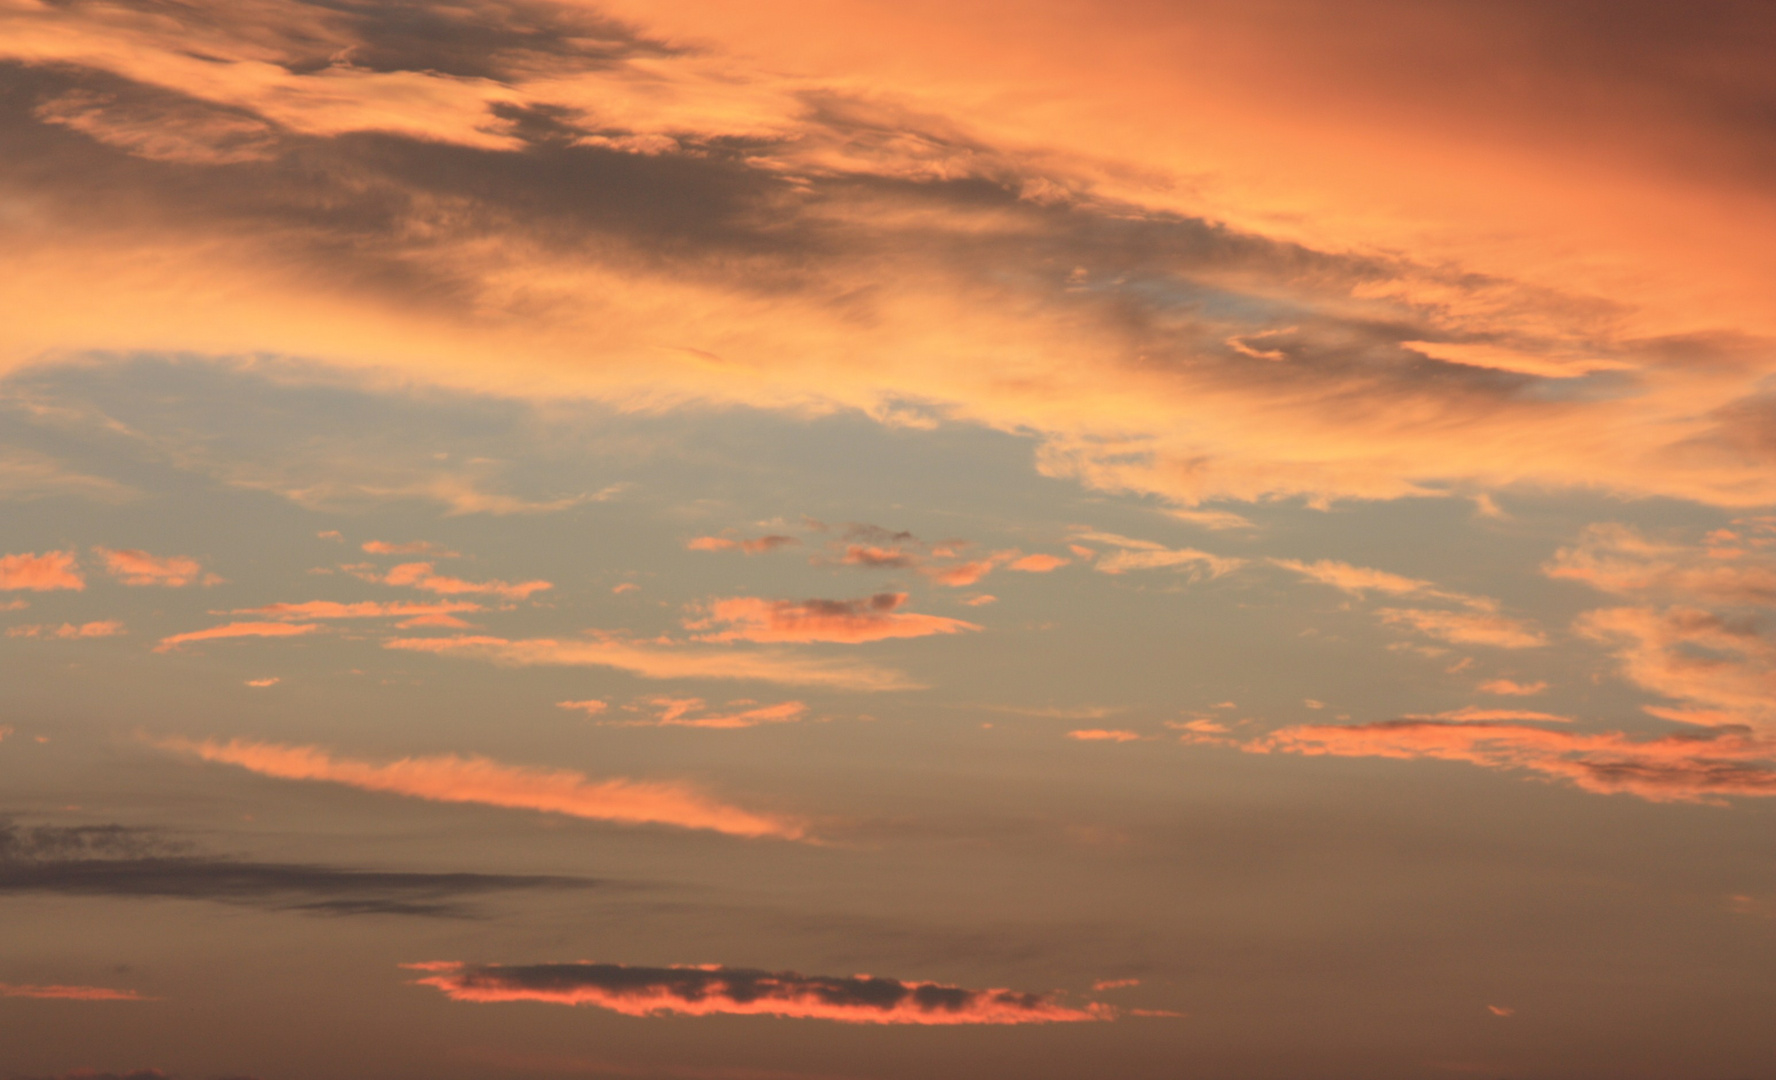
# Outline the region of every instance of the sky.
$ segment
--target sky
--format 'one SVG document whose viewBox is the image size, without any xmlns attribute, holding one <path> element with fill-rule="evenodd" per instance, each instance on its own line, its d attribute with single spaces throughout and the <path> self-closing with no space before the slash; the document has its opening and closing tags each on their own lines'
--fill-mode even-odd
<svg viewBox="0 0 1776 1080">
<path fill-rule="evenodd" d="M 920 1078 L 1755 1080 L 1774 1076 L 1776 832 L 1776 10 L 1752 0 L 1123 0 L 749 0 L 0 0 L 0 1080 L 898 1080 Z"/>
</svg>

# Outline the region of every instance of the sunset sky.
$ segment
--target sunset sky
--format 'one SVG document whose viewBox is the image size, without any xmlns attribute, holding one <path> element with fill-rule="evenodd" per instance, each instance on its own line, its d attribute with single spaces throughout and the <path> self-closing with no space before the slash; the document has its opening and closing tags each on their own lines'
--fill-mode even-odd
<svg viewBox="0 0 1776 1080">
<path fill-rule="evenodd" d="M 1776 1063 L 1776 7 L 1759 0 L 896 0 L 0 0 L 0 1080 L 1096 1080 L 1760 1080 Z"/>
</svg>

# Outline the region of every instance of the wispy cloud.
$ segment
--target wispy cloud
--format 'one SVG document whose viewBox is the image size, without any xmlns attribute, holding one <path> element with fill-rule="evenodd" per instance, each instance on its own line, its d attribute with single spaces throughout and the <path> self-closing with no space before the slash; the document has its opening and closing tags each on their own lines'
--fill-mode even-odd
<svg viewBox="0 0 1776 1080">
<path fill-rule="evenodd" d="M 0 895 L 36 894 L 127 899 L 166 898 L 209 901 L 323 915 L 397 915 L 460 918 L 475 914 L 470 899 L 503 892 L 590 888 L 598 882 L 573 877 L 352 869 L 322 864 L 254 861 L 197 852 L 189 844 L 158 830 L 120 825 L 26 826 L 0 819 Z"/>
<path fill-rule="evenodd" d="M 1096 559 L 1094 566 L 1100 572 L 1114 575 L 1136 570 L 1175 569 L 1186 572 L 1194 579 L 1218 577 L 1234 571 L 1245 563 L 1242 559 L 1219 556 L 1193 548 L 1169 548 L 1163 544 L 1088 528 L 1080 528 L 1073 531 L 1072 538 L 1078 544 L 1094 543 L 1109 546 L 1115 550 Z"/>
<path fill-rule="evenodd" d="M 440 545 L 427 541 L 412 541 L 396 543 L 372 540 L 361 544 L 361 550 L 371 554 L 392 555 L 422 555 L 437 558 L 453 558 L 460 557 L 460 553 Z"/>
<path fill-rule="evenodd" d="M 1376 615 L 1389 624 L 1406 626 L 1432 637 L 1456 644 L 1489 646 L 1508 649 L 1536 648 L 1547 644 L 1546 635 L 1526 622 L 1498 614 L 1427 609 L 1407 609 L 1385 608 L 1377 610 Z"/>
<path fill-rule="evenodd" d="M 634 719 L 614 718 L 605 723 L 623 726 L 683 727 L 730 730 L 799 721 L 807 714 L 807 706 L 799 701 L 788 701 L 767 705 L 749 700 L 729 701 L 725 708 L 711 709 L 702 698 L 678 698 L 661 696 L 641 700 L 624 707 L 625 711 L 634 714 L 652 710 L 654 716 Z M 561 707 L 577 707 L 587 703 L 563 702 Z"/>
<path fill-rule="evenodd" d="M 21 625 L 8 628 L 5 634 L 9 637 L 47 638 L 70 639 L 108 637 L 126 633 L 123 622 L 116 620 L 104 620 L 78 624 L 64 623 L 59 626 L 41 625 Z"/>
<path fill-rule="evenodd" d="M 324 782 L 434 801 L 530 810 L 588 819 L 634 824 L 660 824 L 711 830 L 737 836 L 797 839 L 805 835 L 805 826 L 790 819 L 750 812 L 715 801 L 685 784 L 621 779 L 593 781 L 575 770 L 517 767 L 476 756 L 443 755 L 405 758 L 382 765 L 334 756 L 322 748 L 236 740 L 226 742 L 169 738 L 154 741 L 161 748 L 283 779 Z"/>
<path fill-rule="evenodd" d="M 749 597 L 717 599 L 704 606 L 704 617 L 686 621 L 689 629 L 705 631 L 697 639 L 712 642 L 809 643 L 813 642 L 858 643 L 888 639 L 950 634 L 982 629 L 978 625 L 947 617 L 898 611 L 908 598 L 907 593 L 881 593 L 859 600 L 771 601 Z"/>
<path fill-rule="evenodd" d="M 998 1025 L 1107 1020 L 1113 1015 L 1104 1005 L 1065 1006 L 1054 995 L 997 989 L 973 990 L 931 982 L 913 982 L 870 976 L 832 977 L 708 965 L 647 968 L 589 962 L 521 965 L 432 963 L 405 965 L 429 973 L 415 982 L 439 989 L 454 1000 L 474 1002 L 533 1001 L 569 1005 L 589 1005 L 633 1016 L 738 1014 L 832 1020 L 849 1023 L 949 1025 L 984 1024 Z"/>
<path fill-rule="evenodd" d="M 1719 729 L 1639 739 L 1622 732 L 1580 733 L 1525 724 L 1488 721 L 1399 720 L 1356 725 L 1313 725 L 1285 728 L 1243 745 L 1245 751 L 1460 761 L 1493 768 L 1519 769 L 1565 780 L 1591 793 L 1630 793 L 1652 801 L 1716 801 L 1722 796 L 1776 796 L 1776 742 L 1749 736 L 1743 730 Z"/>
<path fill-rule="evenodd" d="M 434 564 L 427 562 L 397 564 L 385 573 L 368 566 L 351 566 L 346 569 L 363 580 L 400 587 L 409 587 L 444 595 L 496 595 L 506 599 L 523 600 L 537 592 L 553 589 L 552 583 L 540 579 L 514 584 L 498 579 L 476 582 L 434 573 Z"/>
<path fill-rule="evenodd" d="M 696 537 L 686 543 L 687 549 L 697 551 L 719 551 L 738 550 L 748 555 L 762 554 L 785 547 L 798 545 L 802 542 L 795 537 L 781 534 L 769 534 L 753 537 L 707 536 Z"/>
<path fill-rule="evenodd" d="M 865 662 L 810 656 L 782 650 L 734 650 L 607 638 L 566 641 L 544 638 L 510 640 L 491 636 L 459 635 L 448 637 L 402 638 L 384 642 L 387 648 L 482 660 L 509 666 L 590 666 L 614 668 L 653 679 L 735 679 L 864 691 L 912 689 L 920 686 L 902 673 Z"/>
<path fill-rule="evenodd" d="M 223 581 L 218 575 L 205 573 L 202 566 L 197 560 L 182 556 L 156 557 L 138 549 L 115 550 L 97 547 L 93 550 L 101 557 L 109 574 L 126 585 L 180 587 L 196 584 L 214 585 Z"/>
<path fill-rule="evenodd" d="M 319 632 L 323 629 L 319 624 L 276 622 L 245 621 L 226 624 L 164 637 L 155 648 L 155 652 L 167 652 L 185 645 L 199 642 L 239 638 L 280 638 L 298 636 Z"/>
<path fill-rule="evenodd" d="M 359 602 L 308 601 L 304 602 L 284 602 L 252 608 L 234 609 L 227 614 L 244 615 L 258 615 L 280 620 L 383 618 L 401 618 L 483 611 L 481 604 L 465 601 L 415 602 L 390 601 L 386 602 L 367 601 Z"/>
<path fill-rule="evenodd" d="M 158 999 L 147 997 L 133 990 L 79 985 L 40 985 L 0 983 L 0 997 L 82 1001 L 149 1001 Z"/>
</svg>

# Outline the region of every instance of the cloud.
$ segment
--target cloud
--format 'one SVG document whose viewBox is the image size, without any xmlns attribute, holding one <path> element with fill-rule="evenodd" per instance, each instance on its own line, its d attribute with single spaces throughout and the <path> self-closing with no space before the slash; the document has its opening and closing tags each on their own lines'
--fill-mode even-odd
<svg viewBox="0 0 1776 1080">
<path fill-rule="evenodd" d="M 1070 563 L 1068 559 L 1047 554 L 1033 554 L 1014 559 L 1007 563 L 1007 569 L 1033 573 L 1046 573 Z"/>
<path fill-rule="evenodd" d="M 1271 559 L 1272 564 L 1359 597 L 1373 591 L 1393 595 L 1415 595 L 1455 601 L 1471 608 L 1484 611 L 1496 610 L 1497 602 L 1490 599 L 1441 589 L 1433 583 L 1339 561 L 1322 559 L 1312 563 L 1283 559 Z"/>
<path fill-rule="evenodd" d="M 653 697 L 624 708 L 637 712 L 643 707 L 650 707 L 657 711 L 652 719 L 630 720 L 613 719 L 607 723 L 623 726 L 684 727 L 731 730 L 802 720 L 808 707 L 800 701 L 787 701 L 770 705 L 745 700 L 729 702 L 726 709 L 711 712 L 703 698 Z"/>
<path fill-rule="evenodd" d="M 280 620 L 379 618 L 412 618 L 485 610 L 478 603 L 463 601 L 423 602 L 360 602 L 309 601 L 277 603 L 254 608 L 234 609 L 227 614 L 244 615 L 259 615 Z"/>
<path fill-rule="evenodd" d="M 1476 689 L 1485 693 L 1508 696 L 1531 696 L 1539 694 L 1547 690 L 1549 684 L 1543 680 L 1530 683 L 1520 683 L 1510 679 L 1500 678 L 1481 683 Z"/>
<path fill-rule="evenodd" d="M 1119 979 L 1107 979 L 1095 981 L 1092 985 L 1093 992 L 1098 992 L 1139 986 L 1142 980 L 1135 978 L 1121 978 Z"/>
<path fill-rule="evenodd" d="M 1492 708 L 1477 706 L 1466 706 L 1458 709 L 1426 714 L 1406 714 L 1405 719 L 1420 720 L 1486 721 L 1509 720 L 1566 723 L 1574 722 L 1572 717 L 1558 714 L 1511 708 Z"/>
<path fill-rule="evenodd" d="M 30 554 L 17 554 L 0 556 L 0 590 L 22 590 L 45 591 L 66 589 L 83 590 L 86 584 L 79 572 L 75 555 L 72 551 L 52 551 L 42 555 Z"/>
<path fill-rule="evenodd" d="M 246 680 L 245 685 L 254 688 L 266 688 L 277 684 L 282 680 L 278 677 L 267 677 L 258 679 Z"/>
<path fill-rule="evenodd" d="M 805 826 L 789 819 L 750 812 L 715 801 L 684 784 L 623 779 L 592 781 L 579 772 L 563 769 L 536 769 L 503 764 L 484 757 L 445 755 L 405 758 L 382 765 L 333 756 L 322 748 L 233 740 L 226 742 L 169 738 L 155 741 L 161 748 L 283 779 L 317 781 L 441 802 L 465 803 L 559 814 L 578 818 L 634 824 L 664 824 L 693 829 L 706 829 L 737 836 L 797 839 L 805 835 Z"/>
<path fill-rule="evenodd" d="M 1194 581 L 1206 577 L 1220 577 L 1244 565 L 1244 560 L 1218 556 L 1192 548 L 1172 549 L 1158 543 L 1087 528 L 1074 530 L 1073 539 L 1079 542 L 1104 544 L 1119 549 L 1095 561 L 1095 568 L 1102 573 L 1119 574 L 1134 570 L 1175 568 L 1187 570 Z"/>
<path fill-rule="evenodd" d="M 690 646 L 600 638 L 588 640 L 525 639 L 513 640 L 488 636 L 457 635 L 452 637 L 391 639 L 384 644 L 388 648 L 476 659 L 511 666 L 591 666 L 617 668 L 647 679 L 739 679 L 863 691 L 913 689 L 919 686 L 897 671 L 862 662 L 806 656 L 781 650 L 702 649 Z"/>
<path fill-rule="evenodd" d="M 68 623 L 55 627 L 44 625 L 21 625 L 8 628 L 5 634 L 9 637 L 50 637 L 64 639 L 107 637 L 127 633 L 122 622 L 115 620 L 89 622 L 77 625 Z"/>
<path fill-rule="evenodd" d="M 469 899 L 502 892 L 588 888 L 598 884 L 590 879 L 553 876 L 361 870 L 317 864 L 254 861 L 204 854 L 158 830 L 119 825 L 27 826 L 0 819 L 0 895 L 36 894 L 120 898 L 171 898 L 208 901 L 325 915 L 388 915 L 464 917 L 476 914 Z"/>
<path fill-rule="evenodd" d="M 1629 793 L 1651 801 L 1711 802 L 1723 796 L 1776 796 L 1776 742 L 1749 736 L 1743 728 L 1721 728 L 1639 739 L 1621 732 L 1582 733 L 1494 721 L 1397 720 L 1355 725 L 1310 725 L 1284 728 L 1241 746 L 1249 752 L 1461 761 L 1492 768 L 1521 769 L 1567 781 L 1583 790 L 1596 793 Z"/>
<path fill-rule="evenodd" d="M 159 999 L 144 996 L 135 991 L 101 987 L 74 985 L 32 985 L 0 983 L 0 997 L 88 1001 L 150 1001 Z"/>
<path fill-rule="evenodd" d="M 222 579 L 214 574 L 205 574 L 200 563 L 188 557 L 176 556 L 159 558 L 137 549 L 115 550 L 97 547 L 93 550 L 104 560 L 106 572 L 126 585 L 178 587 L 201 583 L 207 585 L 220 583 Z"/>
<path fill-rule="evenodd" d="M 1092 1003 L 1078 1009 L 1059 1004 L 1053 995 L 996 989 L 972 990 L 930 982 L 911 982 L 871 976 L 831 977 L 710 965 L 655 968 L 589 962 L 527 965 L 469 964 L 438 962 L 405 966 L 429 973 L 415 983 L 437 988 L 454 1000 L 476 1002 L 530 1001 L 593 1006 L 632 1016 L 738 1014 L 833 1020 L 848 1023 L 952 1025 L 1049 1023 L 1111 1019 L 1109 1009 Z"/>
<path fill-rule="evenodd" d="M 608 710 L 608 703 L 599 700 L 589 699 L 578 701 L 563 701 L 555 703 L 558 708 L 581 711 L 592 717 Z"/>
<path fill-rule="evenodd" d="M 1082 741 L 1109 741 L 1116 742 L 1137 741 L 1142 737 L 1135 732 L 1117 729 L 1082 729 L 1067 732 L 1067 737 Z"/>
<path fill-rule="evenodd" d="M 384 574 L 378 574 L 373 570 L 350 569 L 363 579 L 394 586 L 410 587 L 444 595 L 489 594 L 515 600 L 525 599 L 534 593 L 554 588 L 551 582 L 536 580 L 516 584 L 498 580 L 476 582 L 435 574 L 431 562 L 415 562 L 397 565 Z"/>
<path fill-rule="evenodd" d="M 1611 647 L 1624 677 L 1641 688 L 1684 703 L 1683 707 L 1646 706 L 1647 711 L 1667 719 L 1707 725 L 1748 724 L 1765 733 L 1776 733 L 1776 644 L 1754 624 L 1693 608 L 1620 607 L 1586 612 L 1575 621 L 1575 629 L 1583 636 Z"/>
<path fill-rule="evenodd" d="M 74 496 L 102 503 L 119 504 L 128 502 L 140 497 L 137 491 L 115 481 L 70 470 L 54 458 L 30 451 L 13 448 L 0 448 L 0 499 L 19 501 L 61 496 Z"/>
<path fill-rule="evenodd" d="M 1409 20 L 1375 15 L 1409 65 L 1374 63 L 1375 40 L 1310 9 L 1195 4 L 1103 13 L 1044 3 L 1021 15 L 1032 50 L 1010 49 L 987 11 L 947 19 L 941 41 L 923 32 L 921 12 L 842 3 L 816 24 L 776 6 L 748 20 L 712 19 L 679 4 L 638 8 L 651 27 L 625 27 L 556 5 L 458 4 L 424 11 L 425 32 L 398 33 L 380 7 L 286 3 L 240 13 L 210 2 L 151 19 L 121 5 L 10 5 L 0 43 L 9 82 L 4 157 L 38 164 L 9 182 L 37 229 L 19 236 L 3 298 L 8 357 L 102 348 L 315 355 L 482 390 L 610 398 L 648 407 L 714 401 L 796 408 L 850 406 L 887 419 L 918 414 L 1035 433 L 1046 471 L 1191 507 L 1212 499 L 1449 497 L 1521 482 L 1762 506 L 1776 493 L 1760 428 L 1771 323 L 1760 288 L 1773 263 L 1758 200 L 1771 178 L 1757 146 L 1764 37 L 1737 18 L 1689 20 L 1641 2 L 1599 35 L 1584 7 L 1442 5 Z M 346 491 L 411 492 L 463 510 L 517 507 L 416 479 L 283 477 L 275 486 L 311 501 Z M 1471 90 L 1516 79 L 1524 101 L 1582 103 L 1560 115 Z M 880 43 L 919 39 L 914 58 Z M 1522 40 L 1557 43 L 1529 57 Z"/>
<path fill-rule="evenodd" d="M 1477 644 L 1509 649 L 1542 647 L 1547 644 L 1546 635 L 1522 621 L 1496 614 L 1422 609 L 1404 609 L 1384 608 L 1375 612 L 1383 621 L 1390 624 L 1407 626 L 1429 636 L 1457 644 Z"/>
<path fill-rule="evenodd" d="M 416 541 L 393 543 L 372 540 L 362 544 L 361 549 L 367 553 L 390 555 L 424 555 L 436 558 L 460 558 L 460 553 L 429 541 Z"/>
<path fill-rule="evenodd" d="M 1776 537 L 1776 524 L 1760 519 L 1740 519 L 1732 528 L 1717 530 L 1703 546 L 1653 540 L 1629 526 L 1611 523 L 1589 525 L 1575 544 L 1562 548 L 1542 568 L 1549 577 L 1581 582 L 1603 592 L 1642 598 L 1676 599 L 1689 604 L 1712 602 L 1734 606 L 1776 607 L 1776 551 L 1770 544 Z"/>
<path fill-rule="evenodd" d="M 688 550 L 711 551 L 739 550 L 748 555 L 766 553 L 787 546 L 799 545 L 801 540 L 787 535 L 772 534 L 749 538 L 737 538 L 710 536 L 697 537 L 686 543 Z"/>
<path fill-rule="evenodd" d="M 853 644 L 893 638 L 919 637 L 981 630 L 978 625 L 951 618 L 897 611 L 907 598 L 907 593 L 880 593 L 861 600 L 770 601 L 749 597 L 718 599 L 707 603 L 704 617 L 686 622 L 688 629 L 710 631 L 697 636 L 699 640 L 717 642 L 797 643 L 830 642 Z M 711 629 L 726 624 L 728 629 Z"/>
<path fill-rule="evenodd" d="M 278 622 L 236 622 L 161 638 L 154 651 L 167 652 L 189 643 L 244 637 L 287 637 L 305 635 L 324 629 L 318 624 L 305 624 Z"/>
</svg>

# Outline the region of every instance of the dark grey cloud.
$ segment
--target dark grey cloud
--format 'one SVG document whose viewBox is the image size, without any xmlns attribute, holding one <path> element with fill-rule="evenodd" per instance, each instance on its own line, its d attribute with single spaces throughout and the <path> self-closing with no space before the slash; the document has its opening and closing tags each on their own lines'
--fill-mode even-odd
<svg viewBox="0 0 1776 1080">
<path fill-rule="evenodd" d="M 215 901 L 274 909 L 337 915 L 374 914 L 449 917 L 473 916 L 470 899 L 505 892 L 590 888 L 599 883 L 589 879 L 555 876 L 360 870 L 319 864 L 262 862 L 202 854 L 156 830 L 122 826 L 26 826 L 0 821 L 0 895 L 28 893 L 117 898 L 172 898 Z"/>
</svg>

